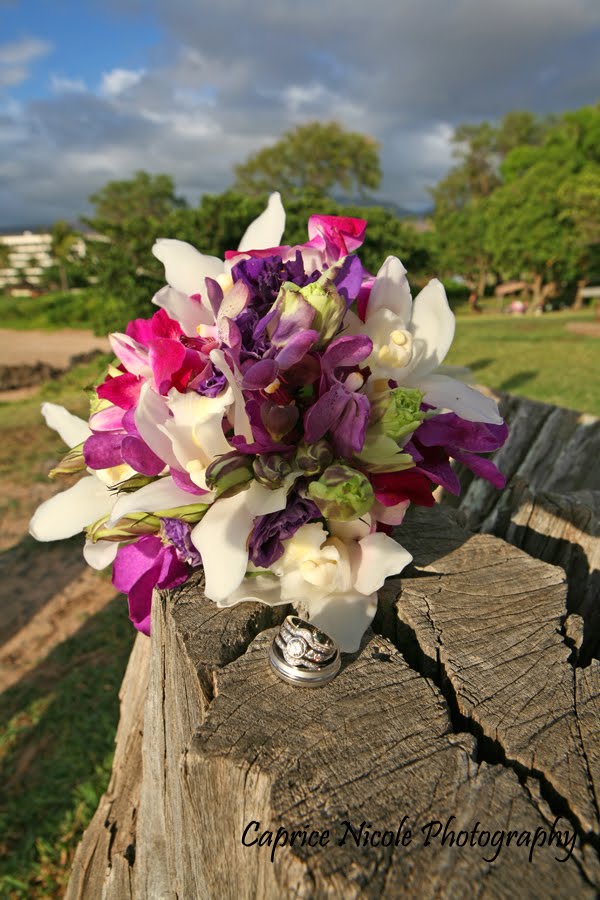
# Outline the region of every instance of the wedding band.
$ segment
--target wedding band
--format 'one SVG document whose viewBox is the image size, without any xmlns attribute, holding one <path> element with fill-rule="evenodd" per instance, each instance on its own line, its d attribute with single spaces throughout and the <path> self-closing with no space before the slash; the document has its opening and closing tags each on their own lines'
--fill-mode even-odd
<svg viewBox="0 0 600 900">
<path fill-rule="evenodd" d="M 282 624 L 269 649 L 269 657 L 272 668 L 284 680 L 295 685 L 318 686 L 325 684 L 334 678 L 341 666 L 340 650 L 334 640 L 315 626 L 295 616 L 288 616 Z"/>
</svg>

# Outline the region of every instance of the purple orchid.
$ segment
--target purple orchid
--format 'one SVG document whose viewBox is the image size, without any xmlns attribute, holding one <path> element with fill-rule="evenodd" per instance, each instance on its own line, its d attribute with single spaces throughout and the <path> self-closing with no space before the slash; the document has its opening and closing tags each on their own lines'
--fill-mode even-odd
<svg viewBox="0 0 600 900">
<path fill-rule="evenodd" d="M 412 439 L 404 448 L 412 455 L 418 470 L 451 493 L 458 495 L 460 491 L 460 483 L 457 475 L 450 465 L 450 458 L 462 463 L 476 475 L 490 481 L 496 488 L 501 489 L 505 486 L 505 478 L 492 461 L 477 454 L 495 451 L 504 444 L 508 436 L 508 428 L 506 424 L 499 425 L 488 423 L 467 421 L 452 413 L 445 413 L 433 417 L 424 421 L 413 434 Z"/>
<path fill-rule="evenodd" d="M 365 394 L 360 392 L 365 380 L 359 370 L 359 363 L 364 361 L 372 352 L 372 343 L 366 335 L 340 337 L 332 341 L 321 357 L 322 370 L 318 399 L 307 411 L 304 418 L 305 439 L 310 443 L 314 443 L 329 433 L 336 452 L 342 457 L 350 458 L 362 449 L 369 420 L 370 404 Z"/>
</svg>

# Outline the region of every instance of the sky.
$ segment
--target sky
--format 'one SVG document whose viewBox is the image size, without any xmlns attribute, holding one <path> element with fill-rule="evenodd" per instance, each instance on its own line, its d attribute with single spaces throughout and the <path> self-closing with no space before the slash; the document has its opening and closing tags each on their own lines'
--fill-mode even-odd
<svg viewBox="0 0 600 900">
<path fill-rule="evenodd" d="M 90 210 L 88 196 L 111 179 L 129 178 L 138 169 L 172 174 L 179 192 L 195 205 L 204 192 L 221 192 L 231 184 L 234 166 L 262 147 L 274 143 L 285 130 L 306 121 L 335 119 L 347 128 L 372 135 L 380 142 L 383 178 L 377 197 L 416 212 L 429 206 L 428 190 L 452 165 L 450 137 L 457 123 L 496 120 L 511 109 L 528 109 L 544 115 L 600 100 L 600 0 L 375 0 L 353 4 L 345 0 L 218 0 L 147 0 L 0 0 L 0 229 L 47 225 L 61 217 L 73 221 Z"/>
</svg>

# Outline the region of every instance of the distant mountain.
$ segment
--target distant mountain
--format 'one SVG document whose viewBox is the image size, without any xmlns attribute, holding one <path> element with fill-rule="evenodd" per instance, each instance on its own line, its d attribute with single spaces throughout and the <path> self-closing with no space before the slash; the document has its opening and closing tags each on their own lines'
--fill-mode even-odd
<svg viewBox="0 0 600 900">
<path fill-rule="evenodd" d="M 341 204 L 366 207 L 373 206 L 378 206 L 389 210 L 395 214 L 398 218 L 415 218 L 422 219 L 432 214 L 433 207 L 425 207 L 419 210 L 410 210 L 397 204 L 398 203 L 381 198 L 368 195 L 364 197 L 356 196 L 349 198 L 346 196 L 334 195 L 334 199 Z"/>
</svg>

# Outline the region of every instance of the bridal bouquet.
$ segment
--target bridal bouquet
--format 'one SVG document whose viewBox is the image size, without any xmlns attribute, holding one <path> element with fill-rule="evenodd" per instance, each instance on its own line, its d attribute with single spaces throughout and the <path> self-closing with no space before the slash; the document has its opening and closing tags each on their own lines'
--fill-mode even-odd
<svg viewBox="0 0 600 900">
<path fill-rule="evenodd" d="M 202 254 L 186 243 L 169 239 L 157 240 L 152 252 L 164 264 L 167 284 L 152 299 L 158 309 L 149 319 L 136 319 L 109 338 L 116 359 L 93 394 L 88 423 L 47 402 L 41 409 L 48 425 L 58 432 L 70 450 L 52 474 L 85 473 L 75 484 L 42 504 L 31 519 L 31 535 L 44 542 L 85 532 L 84 558 L 96 569 L 112 565 L 114 587 L 128 595 L 130 616 L 136 628 L 148 634 L 153 589 L 179 586 L 201 565 L 205 573 L 205 595 L 222 608 L 247 600 L 293 605 L 299 614 L 335 638 L 344 651 L 355 651 L 376 610 L 377 592 L 387 576 L 400 573 L 412 557 L 389 533 L 401 524 L 410 502 L 431 507 L 436 485 L 458 494 L 459 481 L 449 462 L 453 458 L 501 488 L 504 478 L 484 454 L 501 446 L 508 434 L 494 401 L 438 370 L 450 347 L 456 324 L 441 283 L 434 278 L 413 300 L 404 268 L 397 258 L 388 256 L 375 277 L 364 269 L 357 254 L 367 223 L 359 219 L 314 215 L 308 221 L 308 241 L 300 246 L 279 246 L 286 218 L 277 192 L 259 218 L 249 226 L 237 251 L 227 252 L 225 261 Z"/>
</svg>

